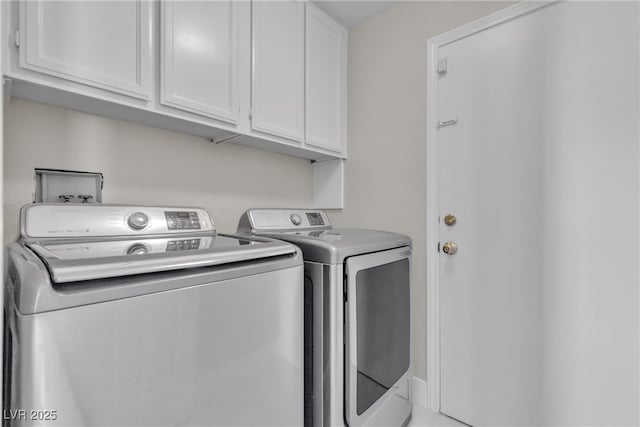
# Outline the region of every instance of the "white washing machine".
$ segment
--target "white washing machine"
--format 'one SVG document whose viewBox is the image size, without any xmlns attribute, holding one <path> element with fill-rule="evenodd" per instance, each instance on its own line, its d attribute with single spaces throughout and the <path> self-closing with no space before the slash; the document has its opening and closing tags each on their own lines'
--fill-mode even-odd
<svg viewBox="0 0 640 427">
<path fill-rule="evenodd" d="M 410 277 L 411 241 L 409 237 L 399 234 L 373 230 L 333 228 L 324 212 L 316 210 L 286 209 L 250 209 L 239 220 L 238 232 L 248 235 L 272 237 L 295 244 L 303 250 L 305 270 L 305 426 L 403 426 L 409 423 L 413 408 L 411 391 L 412 373 L 410 342 Z"/>
<path fill-rule="evenodd" d="M 8 247 L 8 278 L 6 283 L 5 380 L 4 423 L 9 425 L 86 426 L 295 426 L 303 424 L 303 268 L 300 250 L 293 245 L 269 239 L 217 234 L 208 212 L 197 208 L 112 206 L 95 204 L 38 204 L 25 206 L 21 212 L 21 238 Z"/>
</svg>

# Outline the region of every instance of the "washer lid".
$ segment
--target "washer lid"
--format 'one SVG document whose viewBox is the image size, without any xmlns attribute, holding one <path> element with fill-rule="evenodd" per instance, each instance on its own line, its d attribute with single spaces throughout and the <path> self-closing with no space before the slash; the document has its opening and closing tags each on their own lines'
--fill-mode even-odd
<svg viewBox="0 0 640 427">
<path fill-rule="evenodd" d="M 259 235 L 282 240 L 295 244 L 302 250 L 305 261 L 310 261 L 328 264 L 336 264 L 344 262 L 345 257 L 374 252 L 411 245 L 411 238 L 405 235 L 383 231 L 349 228 L 332 228 L 324 230 L 311 230 L 268 232 L 258 232 Z"/>
<path fill-rule="evenodd" d="M 191 233 L 178 236 L 166 236 L 131 239 L 94 239 L 70 240 L 52 239 L 44 241 L 25 241 L 25 245 L 35 252 L 46 265 L 53 282 L 62 283 L 174 270 L 225 264 L 277 256 L 295 254 L 296 248 L 286 243 L 255 237 L 239 237 L 219 235 L 212 233 L 197 234 Z"/>
</svg>

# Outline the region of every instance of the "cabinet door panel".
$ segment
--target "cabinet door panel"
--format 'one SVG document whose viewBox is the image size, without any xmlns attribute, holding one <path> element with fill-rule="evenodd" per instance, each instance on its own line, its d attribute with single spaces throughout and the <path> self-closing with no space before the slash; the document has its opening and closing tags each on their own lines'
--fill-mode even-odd
<svg viewBox="0 0 640 427">
<path fill-rule="evenodd" d="M 314 6 L 308 3 L 306 18 L 306 143 L 342 153 L 344 144 L 344 112 L 345 70 L 346 64 L 345 59 L 346 31 Z"/>
<path fill-rule="evenodd" d="M 24 0 L 20 3 L 21 33 L 20 66 L 34 71 L 147 100 L 150 96 L 151 10 L 152 2 L 143 0 L 109 1 L 68 1 Z"/>
<path fill-rule="evenodd" d="M 235 110 L 234 89 L 236 71 L 236 12 L 232 1 L 167 1 L 162 3 L 162 72 L 161 102 L 166 105 L 214 118 L 235 123 L 237 114 Z"/>
<path fill-rule="evenodd" d="M 252 122 L 252 129 L 299 141 L 304 138 L 304 3 L 293 1 L 253 1 L 253 36 L 252 45 L 253 49 Z"/>
</svg>

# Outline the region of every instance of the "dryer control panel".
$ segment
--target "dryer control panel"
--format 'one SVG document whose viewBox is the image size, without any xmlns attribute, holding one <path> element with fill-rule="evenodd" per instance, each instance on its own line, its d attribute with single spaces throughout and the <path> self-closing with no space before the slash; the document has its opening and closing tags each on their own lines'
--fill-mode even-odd
<svg viewBox="0 0 640 427">
<path fill-rule="evenodd" d="M 273 231 L 282 231 L 302 229 L 316 229 L 323 230 L 330 229 L 331 225 L 327 216 L 323 211 L 319 210 L 291 209 L 249 209 L 241 218 L 238 230 L 240 232 Z"/>
</svg>

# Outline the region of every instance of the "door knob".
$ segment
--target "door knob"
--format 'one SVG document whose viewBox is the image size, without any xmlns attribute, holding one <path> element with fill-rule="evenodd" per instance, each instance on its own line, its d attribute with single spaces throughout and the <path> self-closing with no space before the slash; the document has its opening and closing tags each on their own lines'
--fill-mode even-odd
<svg viewBox="0 0 640 427">
<path fill-rule="evenodd" d="M 457 220 L 456 216 L 452 214 L 446 214 L 444 218 L 444 223 L 448 226 L 454 226 Z"/>
<path fill-rule="evenodd" d="M 453 255 L 457 253 L 457 244 L 454 242 L 450 241 L 443 244 L 442 250 L 445 254 L 449 255 Z"/>
</svg>

